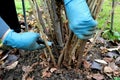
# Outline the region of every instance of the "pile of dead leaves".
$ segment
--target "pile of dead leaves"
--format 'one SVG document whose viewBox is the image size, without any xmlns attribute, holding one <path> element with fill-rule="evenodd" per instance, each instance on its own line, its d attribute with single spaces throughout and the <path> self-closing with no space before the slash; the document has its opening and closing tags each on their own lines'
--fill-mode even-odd
<svg viewBox="0 0 120 80">
<path fill-rule="evenodd" d="M 22 80 L 50 80 L 48 79 L 55 80 L 62 80 L 66 79 L 73 80 L 120 80 L 120 43 L 117 41 L 109 41 L 104 39 L 100 37 L 99 37 L 96 42 L 94 46 L 91 49 L 86 56 L 86 57 L 82 62 L 82 63 L 79 68 L 80 69 L 73 69 L 75 68 L 67 69 L 67 68 L 63 66 L 61 68 L 53 67 L 52 65 L 52 61 L 51 63 L 50 58 L 46 58 L 44 52 L 41 52 L 40 50 L 32 52 L 19 51 L 19 60 L 16 54 L 16 52 L 15 51 L 11 49 L 11 50 L 7 52 L 5 53 L 7 54 L 9 52 L 9 54 L 6 58 L 8 59 L 8 56 L 12 56 L 10 57 L 16 61 L 19 61 L 19 63 L 14 66 L 12 66 L 12 73 L 11 75 L 11 70 L 5 70 L 8 69 L 10 68 L 7 68 L 3 70 L 2 68 L 3 73 L 1 74 L 3 79 L 7 80 L 11 78 L 11 80 L 13 79 Z M 92 41 L 93 40 L 89 40 L 87 43 L 86 48 L 91 45 Z M 12 79 L 10 76 L 12 75 Z M 14 53 L 14 57 L 13 55 Z"/>
<path fill-rule="evenodd" d="M 35 51 L 31 52 L 9 48 L 3 49 L 2 47 L 0 50 L 0 80 L 120 80 L 120 42 L 118 41 L 112 41 L 106 40 L 101 37 L 98 37 L 96 40 L 94 45 L 91 43 L 95 42 L 91 39 L 89 40 L 88 41 L 86 45 L 86 49 L 90 47 L 89 46 L 93 45 L 93 46 L 89 51 L 85 59 L 83 59 L 82 63 L 79 67 L 79 69 L 75 69 L 71 67 L 72 68 L 68 69 L 64 66 L 63 66 L 60 68 L 58 68 L 54 66 L 52 66 L 53 64 L 50 59 L 50 57 L 46 57 L 44 52 L 40 50 Z M 36 21 L 34 17 L 34 16 L 31 15 L 27 20 L 29 24 L 29 30 L 36 31 L 37 31 L 36 25 Z M 23 16 L 21 15 L 19 15 L 21 19 L 20 24 L 21 22 L 21 29 L 25 30 L 25 25 L 23 20 Z M 56 55 L 58 54 L 53 54 Z"/>
</svg>

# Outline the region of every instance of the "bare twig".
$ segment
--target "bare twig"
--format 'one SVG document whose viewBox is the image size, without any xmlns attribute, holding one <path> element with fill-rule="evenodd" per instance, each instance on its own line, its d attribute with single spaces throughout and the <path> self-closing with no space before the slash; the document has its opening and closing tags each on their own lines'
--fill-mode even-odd
<svg viewBox="0 0 120 80">
<path fill-rule="evenodd" d="M 68 47 L 70 44 L 73 33 L 70 31 L 69 38 L 66 43 L 64 48 L 63 49 L 60 54 L 60 56 L 58 60 L 58 67 L 59 67 L 62 61 L 64 56 L 66 56 L 67 58 L 68 54 L 67 56 L 66 51 Z"/>
<path fill-rule="evenodd" d="M 41 27 L 40 23 L 40 19 L 37 18 L 37 16 L 36 16 L 37 24 L 38 22 L 38 27 L 41 32 L 43 36 L 44 37 L 42 37 L 48 50 L 51 57 L 52 61 L 55 67 L 56 65 L 55 59 L 50 48 L 47 43 L 46 35 L 44 33 L 42 29 L 41 31 L 40 25 Z M 30 3 L 33 9 L 35 11 L 34 6 L 31 1 L 32 0 L 29 0 Z M 39 12 L 38 11 L 38 13 L 39 13 Z M 35 12 L 34 12 L 34 13 L 35 13 Z"/>
<path fill-rule="evenodd" d="M 79 39 L 77 39 L 77 41 L 72 50 L 70 55 L 70 59 L 68 63 L 70 66 L 72 59 L 72 57 L 75 56 L 75 53 L 79 44 Z"/>
<path fill-rule="evenodd" d="M 42 25 L 43 31 L 46 35 L 47 33 L 47 32 L 44 22 L 42 18 L 42 11 L 40 11 L 37 3 L 36 0 L 34 0 L 34 4 L 35 4 L 38 17 L 39 21 L 39 23 Z"/>
</svg>

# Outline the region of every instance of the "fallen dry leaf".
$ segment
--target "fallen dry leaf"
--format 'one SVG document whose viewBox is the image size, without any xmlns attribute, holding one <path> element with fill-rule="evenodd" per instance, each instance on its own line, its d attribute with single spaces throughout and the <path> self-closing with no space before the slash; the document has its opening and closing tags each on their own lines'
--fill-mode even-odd
<svg viewBox="0 0 120 80">
<path fill-rule="evenodd" d="M 50 77 L 51 76 L 51 72 L 49 71 L 49 67 L 48 67 L 44 69 L 42 73 L 42 77 Z"/>
<path fill-rule="evenodd" d="M 39 57 L 41 58 L 39 59 L 46 60 L 46 57 L 44 53 L 41 53 Z"/>
<path fill-rule="evenodd" d="M 103 60 L 104 60 L 109 63 L 113 61 L 113 58 L 104 57 Z"/>
<path fill-rule="evenodd" d="M 116 62 L 112 62 L 108 65 L 115 71 L 119 70 L 119 67 L 114 63 Z"/>
<path fill-rule="evenodd" d="M 117 57 L 116 61 L 115 59 L 115 64 L 117 64 L 120 68 L 120 55 L 119 57 Z"/>
<path fill-rule="evenodd" d="M 42 65 L 42 67 L 47 67 L 49 64 L 50 63 L 46 61 L 42 61 L 41 63 L 40 61 L 40 65 Z"/>
<path fill-rule="evenodd" d="M 105 54 L 106 57 L 114 58 L 114 59 L 118 57 L 119 56 L 119 52 L 117 51 L 111 51 Z"/>
<path fill-rule="evenodd" d="M 50 71 L 52 73 L 58 69 L 56 68 L 51 68 Z"/>
<path fill-rule="evenodd" d="M 31 77 L 29 77 L 25 80 L 34 80 L 34 75 L 31 79 Z"/>
<path fill-rule="evenodd" d="M 104 53 L 108 52 L 107 48 L 105 47 L 100 47 L 101 51 L 101 53 Z"/>
<path fill-rule="evenodd" d="M 96 80 L 104 80 L 104 76 L 102 74 L 96 73 L 98 74 L 93 74 L 92 78 Z"/>
<path fill-rule="evenodd" d="M 17 66 L 18 62 L 19 61 L 16 61 L 10 65 L 5 67 L 5 68 L 9 70 L 12 69 L 13 69 Z"/>
<path fill-rule="evenodd" d="M 112 73 L 113 71 L 113 69 L 111 67 L 107 66 L 105 66 L 104 69 L 104 73 Z"/>
<path fill-rule="evenodd" d="M 120 70 L 115 71 L 113 72 L 114 76 L 119 76 L 120 72 Z"/>
<path fill-rule="evenodd" d="M 51 75 L 51 73 L 47 71 L 43 71 L 45 72 L 42 72 L 42 77 L 50 77 Z"/>
<path fill-rule="evenodd" d="M 84 63 L 84 68 L 88 69 L 88 67 L 89 69 L 91 65 L 88 61 L 84 60 L 83 65 Z"/>
<path fill-rule="evenodd" d="M 103 67 L 102 64 L 98 63 L 94 61 L 91 66 L 91 69 L 100 70 L 102 70 Z"/>
<path fill-rule="evenodd" d="M 92 75 L 87 75 L 87 79 L 90 80 L 92 79 Z"/>
<path fill-rule="evenodd" d="M 106 49 L 109 51 L 118 50 L 120 48 L 118 47 L 116 48 L 112 48 Z"/>
<path fill-rule="evenodd" d="M 29 72 L 33 71 L 32 67 L 28 66 L 23 66 L 22 69 L 25 73 L 29 73 Z"/>
<path fill-rule="evenodd" d="M 103 60 L 97 59 L 94 60 L 97 62 L 103 64 L 107 64 L 107 62 Z"/>
</svg>

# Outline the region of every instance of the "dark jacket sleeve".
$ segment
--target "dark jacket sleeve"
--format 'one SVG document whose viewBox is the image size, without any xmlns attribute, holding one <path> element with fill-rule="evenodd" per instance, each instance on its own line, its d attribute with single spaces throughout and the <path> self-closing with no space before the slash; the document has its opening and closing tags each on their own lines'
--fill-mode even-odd
<svg viewBox="0 0 120 80">
<path fill-rule="evenodd" d="M 2 37 L 9 28 L 9 27 L 0 16 L 0 40 Z"/>
</svg>

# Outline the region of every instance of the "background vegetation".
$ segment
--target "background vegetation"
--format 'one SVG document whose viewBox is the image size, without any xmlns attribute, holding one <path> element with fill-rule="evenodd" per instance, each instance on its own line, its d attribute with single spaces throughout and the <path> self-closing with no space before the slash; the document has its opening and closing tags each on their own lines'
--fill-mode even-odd
<svg viewBox="0 0 120 80">
<path fill-rule="evenodd" d="M 112 17 L 108 15 L 110 15 L 111 9 L 112 8 L 111 5 L 112 0 L 104 0 L 104 3 L 102 7 L 102 10 L 99 15 L 98 22 L 98 27 L 101 28 L 106 21 L 106 18 L 107 20 L 109 16 L 109 20 L 109 21 L 107 26 L 105 27 L 110 28 L 110 24 L 111 20 L 110 17 Z M 115 8 L 114 21 L 114 30 L 119 31 L 120 31 L 120 26 L 119 28 L 120 22 L 119 24 L 120 20 L 120 14 L 119 16 L 120 12 L 120 0 L 115 0 Z"/>
<path fill-rule="evenodd" d="M 102 7 L 102 10 L 99 15 L 99 18 L 97 19 L 98 23 L 98 28 L 104 27 L 103 26 L 106 21 L 106 18 L 107 20 L 109 16 L 109 21 L 106 27 L 109 28 L 110 28 L 110 21 L 111 23 L 110 19 L 111 20 L 109 15 L 111 11 L 111 4 L 112 0 L 104 0 L 104 3 Z M 116 5 L 115 10 L 114 23 L 114 28 L 112 28 L 116 31 L 120 31 L 120 26 L 119 28 L 120 22 L 119 24 L 120 20 L 120 14 L 119 16 L 120 12 L 120 0 L 115 0 L 115 7 Z M 22 12 L 22 4 L 21 0 L 15 0 L 17 11 L 17 12 L 22 14 L 23 10 Z M 31 9 L 29 3 L 29 1 L 27 0 L 25 0 L 25 3 L 26 11 L 29 11 Z"/>
</svg>

